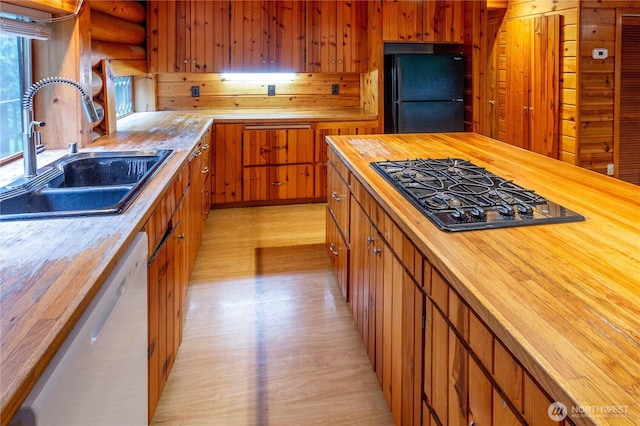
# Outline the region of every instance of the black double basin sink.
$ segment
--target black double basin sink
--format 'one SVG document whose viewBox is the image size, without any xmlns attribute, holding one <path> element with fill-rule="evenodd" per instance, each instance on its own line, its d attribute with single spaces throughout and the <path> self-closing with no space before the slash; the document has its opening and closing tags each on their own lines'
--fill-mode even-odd
<svg viewBox="0 0 640 426">
<path fill-rule="evenodd" d="M 131 203 L 171 155 L 173 150 L 142 150 L 138 151 L 121 151 L 87 152 L 70 154 L 40 169 L 36 178 L 22 181 L 0 189 L 0 220 L 14 220 L 112 214 L 122 213 Z"/>
</svg>

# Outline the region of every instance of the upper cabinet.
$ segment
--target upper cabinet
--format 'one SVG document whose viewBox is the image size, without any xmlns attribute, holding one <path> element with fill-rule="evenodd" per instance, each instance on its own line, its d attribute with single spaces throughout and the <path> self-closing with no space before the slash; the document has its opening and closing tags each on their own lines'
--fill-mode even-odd
<svg viewBox="0 0 640 426">
<path fill-rule="evenodd" d="M 366 41 L 367 9 L 366 2 L 358 1 L 306 1 L 306 72 L 364 72 L 366 63 L 367 46 Z"/>
<path fill-rule="evenodd" d="M 382 0 L 383 26 L 383 41 L 394 42 L 441 42 L 464 43 L 464 1 L 458 0 L 410 0 L 406 1 L 388 0 Z"/>
<path fill-rule="evenodd" d="M 304 13 L 304 2 L 289 0 L 282 1 L 266 0 L 230 2 L 230 62 L 229 71 L 266 72 L 270 71 L 285 72 L 305 72 L 304 63 L 305 36 Z"/>
<path fill-rule="evenodd" d="M 149 72 L 218 72 L 229 70 L 229 30 L 230 26 L 229 15 L 229 1 L 168 0 L 150 0 L 147 4 L 148 57 L 149 65 Z"/>
<path fill-rule="evenodd" d="M 356 1 L 350 2 L 331 0 L 316 1 L 280 0 L 213 1 L 187 0 L 149 0 L 148 5 L 148 55 L 150 72 L 262 72 L 363 72 L 366 65 L 366 27 L 367 21 L 366 2 Z"/>
</svg>

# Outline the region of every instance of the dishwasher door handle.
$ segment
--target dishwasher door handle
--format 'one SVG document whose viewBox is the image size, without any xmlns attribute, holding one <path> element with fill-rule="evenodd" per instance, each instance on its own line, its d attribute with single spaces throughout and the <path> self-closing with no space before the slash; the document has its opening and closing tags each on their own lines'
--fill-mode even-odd
<svg viewBox="0 0 640 426">
<path fill-rule="evenodd" d="M 108 309 L 106 310 L 97 324 L 90 334 L 90 340 L 92 345 L 95 345 L 99 340 L 102 334 L 112 315 L 122 298 L 125 293 L 127 288 L 128 280 L 124 278 L 113 296 L 112 300 L 109 305 Z"/>
</svg>

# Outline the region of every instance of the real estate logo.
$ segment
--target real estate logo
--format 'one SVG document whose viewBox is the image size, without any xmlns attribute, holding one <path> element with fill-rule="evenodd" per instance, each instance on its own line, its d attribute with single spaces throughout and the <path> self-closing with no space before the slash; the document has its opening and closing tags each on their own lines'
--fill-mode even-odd
<svg viewBox="0 0 640 426">
<path fill-rule="evenodd" d="M 548 415 L 551 420 L 556 421 L 562 421 L 567 417 L 568 413 L 567 407 L 563 403 L 559 402 L 554 402 L 549 405 L 548 410 Z"/>
</svg>

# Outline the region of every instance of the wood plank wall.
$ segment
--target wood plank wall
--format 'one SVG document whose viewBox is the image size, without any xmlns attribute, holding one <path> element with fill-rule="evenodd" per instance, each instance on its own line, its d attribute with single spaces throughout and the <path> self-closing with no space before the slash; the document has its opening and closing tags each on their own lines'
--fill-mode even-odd
<svg viewBox="0 0 640 426">
<path fill-rule="evenodd" d="M 577 66 L 578 0 L 510 0 L 499 31 L 498 40 L 500 48 L 498 88 L 498 136 L 505 133 L 510 121 L 509 112 L 506 106 L 507 71 L 506 66 L 507 62 L 506 35 L 508 22 L 512 20 L 557 14 L 562 15 L 561 45 L 560 108 L 560 115 L 562 119 L 560 126 L 559 159 L 572 164 L 576 164 L 576 143 L 577 131 L 576 127 L 577 107 Z"/>
<path fill-rule="evenodd" d="M 360 108 L 360 86 L 361 78 L 359 73 L 329 73 L 295 74 L 292 81 L 274 82 L 276 89 L 276 96 L 267 96 L 268 81 L 229 81 L 223 74 L 203 73 L 164 73 L 156 75 L 157 110 L 172 110 L 226 108 Z M 191 97 L 191 86 L 199 86 L 200 97 Z M 339 84 L 339 95 L 331 95 L 332 84 Z"/>
<path fill-rule="evenodd" d="M 579 153 L 576 163 L 581 166 L 602 173 L 606 173 L 607 164 L 614 164 L 614 128 L 618 120 L 614 115 L 615 105 L 614 86 L 618 84 L 615 80 L 616 54 L 616 15 L 619 10 L 628 13 L 640 13 L 640 6 L 637 1 L 584 1 L 580 2 L 581 37 L 579 68 L 580 91 L 579 98 L 580 117 L 579 124 Z M 592 48 L 608 48 L 608 59 L 592 59 Z"/>
</svg>

